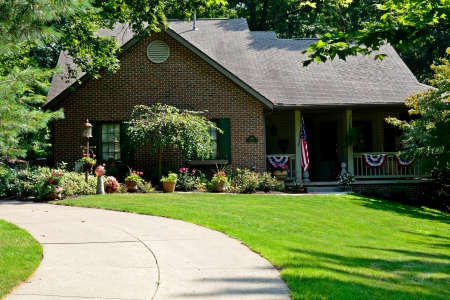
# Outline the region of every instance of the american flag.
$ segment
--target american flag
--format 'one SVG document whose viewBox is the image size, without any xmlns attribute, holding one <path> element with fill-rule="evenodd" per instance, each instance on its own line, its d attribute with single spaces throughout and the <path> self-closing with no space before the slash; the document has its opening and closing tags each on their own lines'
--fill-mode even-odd
<svg viewBox="0 0 450 300">
<path fill-rule="evenodd" d="M 305 129 L 304 119 L 302 118 L 301 138 L 302 145 L 301 150 L 302 152 L 301 163 L 304 170 L 304 171 L 308 171 L 309 169 L 310 164 L 309 161 L 309 156 L 307 143 L 307 139 Z"/>
</svg>

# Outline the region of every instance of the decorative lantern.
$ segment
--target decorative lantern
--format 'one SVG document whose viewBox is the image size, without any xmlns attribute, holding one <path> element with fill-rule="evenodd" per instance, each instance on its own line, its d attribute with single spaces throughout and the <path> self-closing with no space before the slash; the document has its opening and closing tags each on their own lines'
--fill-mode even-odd
<svg viewBox="0 0 450 300">
<path fill-rule="evenodd" d="M 271 129 L 271 135 L 273 136 L 277 136 L 277 129 L 275 125 L 274 124 L 272 125 L 270 131 Z"/>
<path fill-rule="evenodd" d="M 89 120 L 87 120 L 83 127 L 83 131 L 82 136 L 86 138 L 88 138 L 92 137 L 92 127 L 93 127 L 89 122 Z"/>
</svg>

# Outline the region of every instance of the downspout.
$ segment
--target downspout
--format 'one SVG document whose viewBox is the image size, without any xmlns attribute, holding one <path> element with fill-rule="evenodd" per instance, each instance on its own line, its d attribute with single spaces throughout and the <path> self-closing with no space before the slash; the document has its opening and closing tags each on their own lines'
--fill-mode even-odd
<svg viewBox="0 0 450 300">
<path fill-rule="evenodd" d="M 264 154 L 265 170 L 263 171 L 267 171 L 267 158 L 266 160 L 267 152 L 267 145 L 266 128 L 266 116 L 272 114 L 274 110 L 273 109 L 269 112 L 263 115 L 264 127 L 263 125 L 264 133 Z"/>
</svg>

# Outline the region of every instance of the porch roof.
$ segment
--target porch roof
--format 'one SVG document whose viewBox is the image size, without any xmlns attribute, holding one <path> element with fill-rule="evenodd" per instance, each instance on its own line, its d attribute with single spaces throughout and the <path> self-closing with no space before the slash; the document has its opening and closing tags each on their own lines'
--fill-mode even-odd
<svg viewBox="0 0 450 300">
<path fill-rule="evenodd" d="M 246 19 L 197 19 L 197 30 L 192 30 L 193 22 L 170 21 L 167 33 L 185 44 L 188 48 L 209 58 L 214 64 L 215 69 L 222 68 L 229 78 L 238 83 L 245 89 L 263 102 L 267 101 L 275 106 L 292 107 L 373 105 L 398 105 L 404 103 L 404 97 L 417 92 L 426 90 L 430 87 L 418 82 L 410 70 L 391 46 L 385 46 L 379 51 L 388 55 L 383 61 L 375 60 L 371 57 L 359 55 L 355 57 L 350 57 L 345 61 L 338 59 L 319 64 L 312 64 L 305 68 L 301 64 L 308 56 L 301 53 L 317 39 L 278 39 L 274 32 L 250 32 Z M 103 31 L 99 33 L 118 37 L 120 45 L 124 45 L 124 51 L 135 43 L 131 30 L 122 25 L 113 31 Z M 47 103 L 64 93 L 74 81 L 68 82 L 60 79 L 60 75 L 55 75 L 47 99 Z M 58 65 L 73 64 L 72 59 L 63 53 L 59 59 Z M 80 78 L 85 74 L 80 74 Z"/>
</svg>

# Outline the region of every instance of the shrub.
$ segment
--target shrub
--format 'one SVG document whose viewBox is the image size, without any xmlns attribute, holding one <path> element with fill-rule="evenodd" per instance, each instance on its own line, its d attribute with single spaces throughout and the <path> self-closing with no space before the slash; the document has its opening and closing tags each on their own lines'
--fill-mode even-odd
<svg viewBox="0 0 450 300">
<path fill-rule="evenodd" d="M 264 173 L 258 174 L 258 181 L 257 190 L 268 192 L 266 191 L 281 191 L 283 190 L 283 186 L 282 182 L 277 180 L 276 178 L 272 177 L 270 172 L 266 172 Z"/>
<path fill-rule="evenodd" d="M 247 169 L 241 169 L 237 168 L 237 174 L 232 180 L 232 189 L 238 193 L 254 193 L 256 190 L 259 184 L 259 178 L 258 174 Z"/>
<path fill-rule="evenodd" d="M 430 202 L 429 206 L 445 211 L 450 212 L 450 168 L 446 167 L 441 172 L 436 168 L 431 171 L 432 178 L 436 180 L 437 189 L 434 191 L 427 197 Z"/>
<path fill-rule="evenodd" d="M 383 198 L 383 194 L 378 188 L 372 187 L 368 187 L 362 191 L 361 194 L 368 197 Z"/>
<path fill-rule="evenodd" d="M 1 162 L 0 163 L 0 198 L 3 198 L 11 195 L 12 194 L 12 190 L 11 189 L 15 186 L 11 184 L 11 178 L 13 178 L 13 172 L 11 169 Z"/>
<path fill-rule="evenodd" d="M 145 193 L 153 193 L 155 191 L 156 187 L 152 186 L 151 182 L 146 182 L 148 183 L 144 183 L 142 187 L 142 192 Z"/>
<path fill-rule="evenodd" d="M 400 202 L 405 203 L 411 203 L 411 198 L 409 193 L 408 192 L 408 188 L 401 183 L 402 182 L 397 182 L 396 184 L 389 187 L 388 193 L 391 200 Z"/>
<path fill-rule="evenodd" d="M 82 195 L 89 195 L 96 194 L 97 181 L 97 177 L 91 174 L 88 179 L 88 183 L 85 182 L 85 175 L 74 172 L 65 172 L 63 177 L 59 186 L 63 189 L 62 194 L 63 196 Z"/>
</svg>

